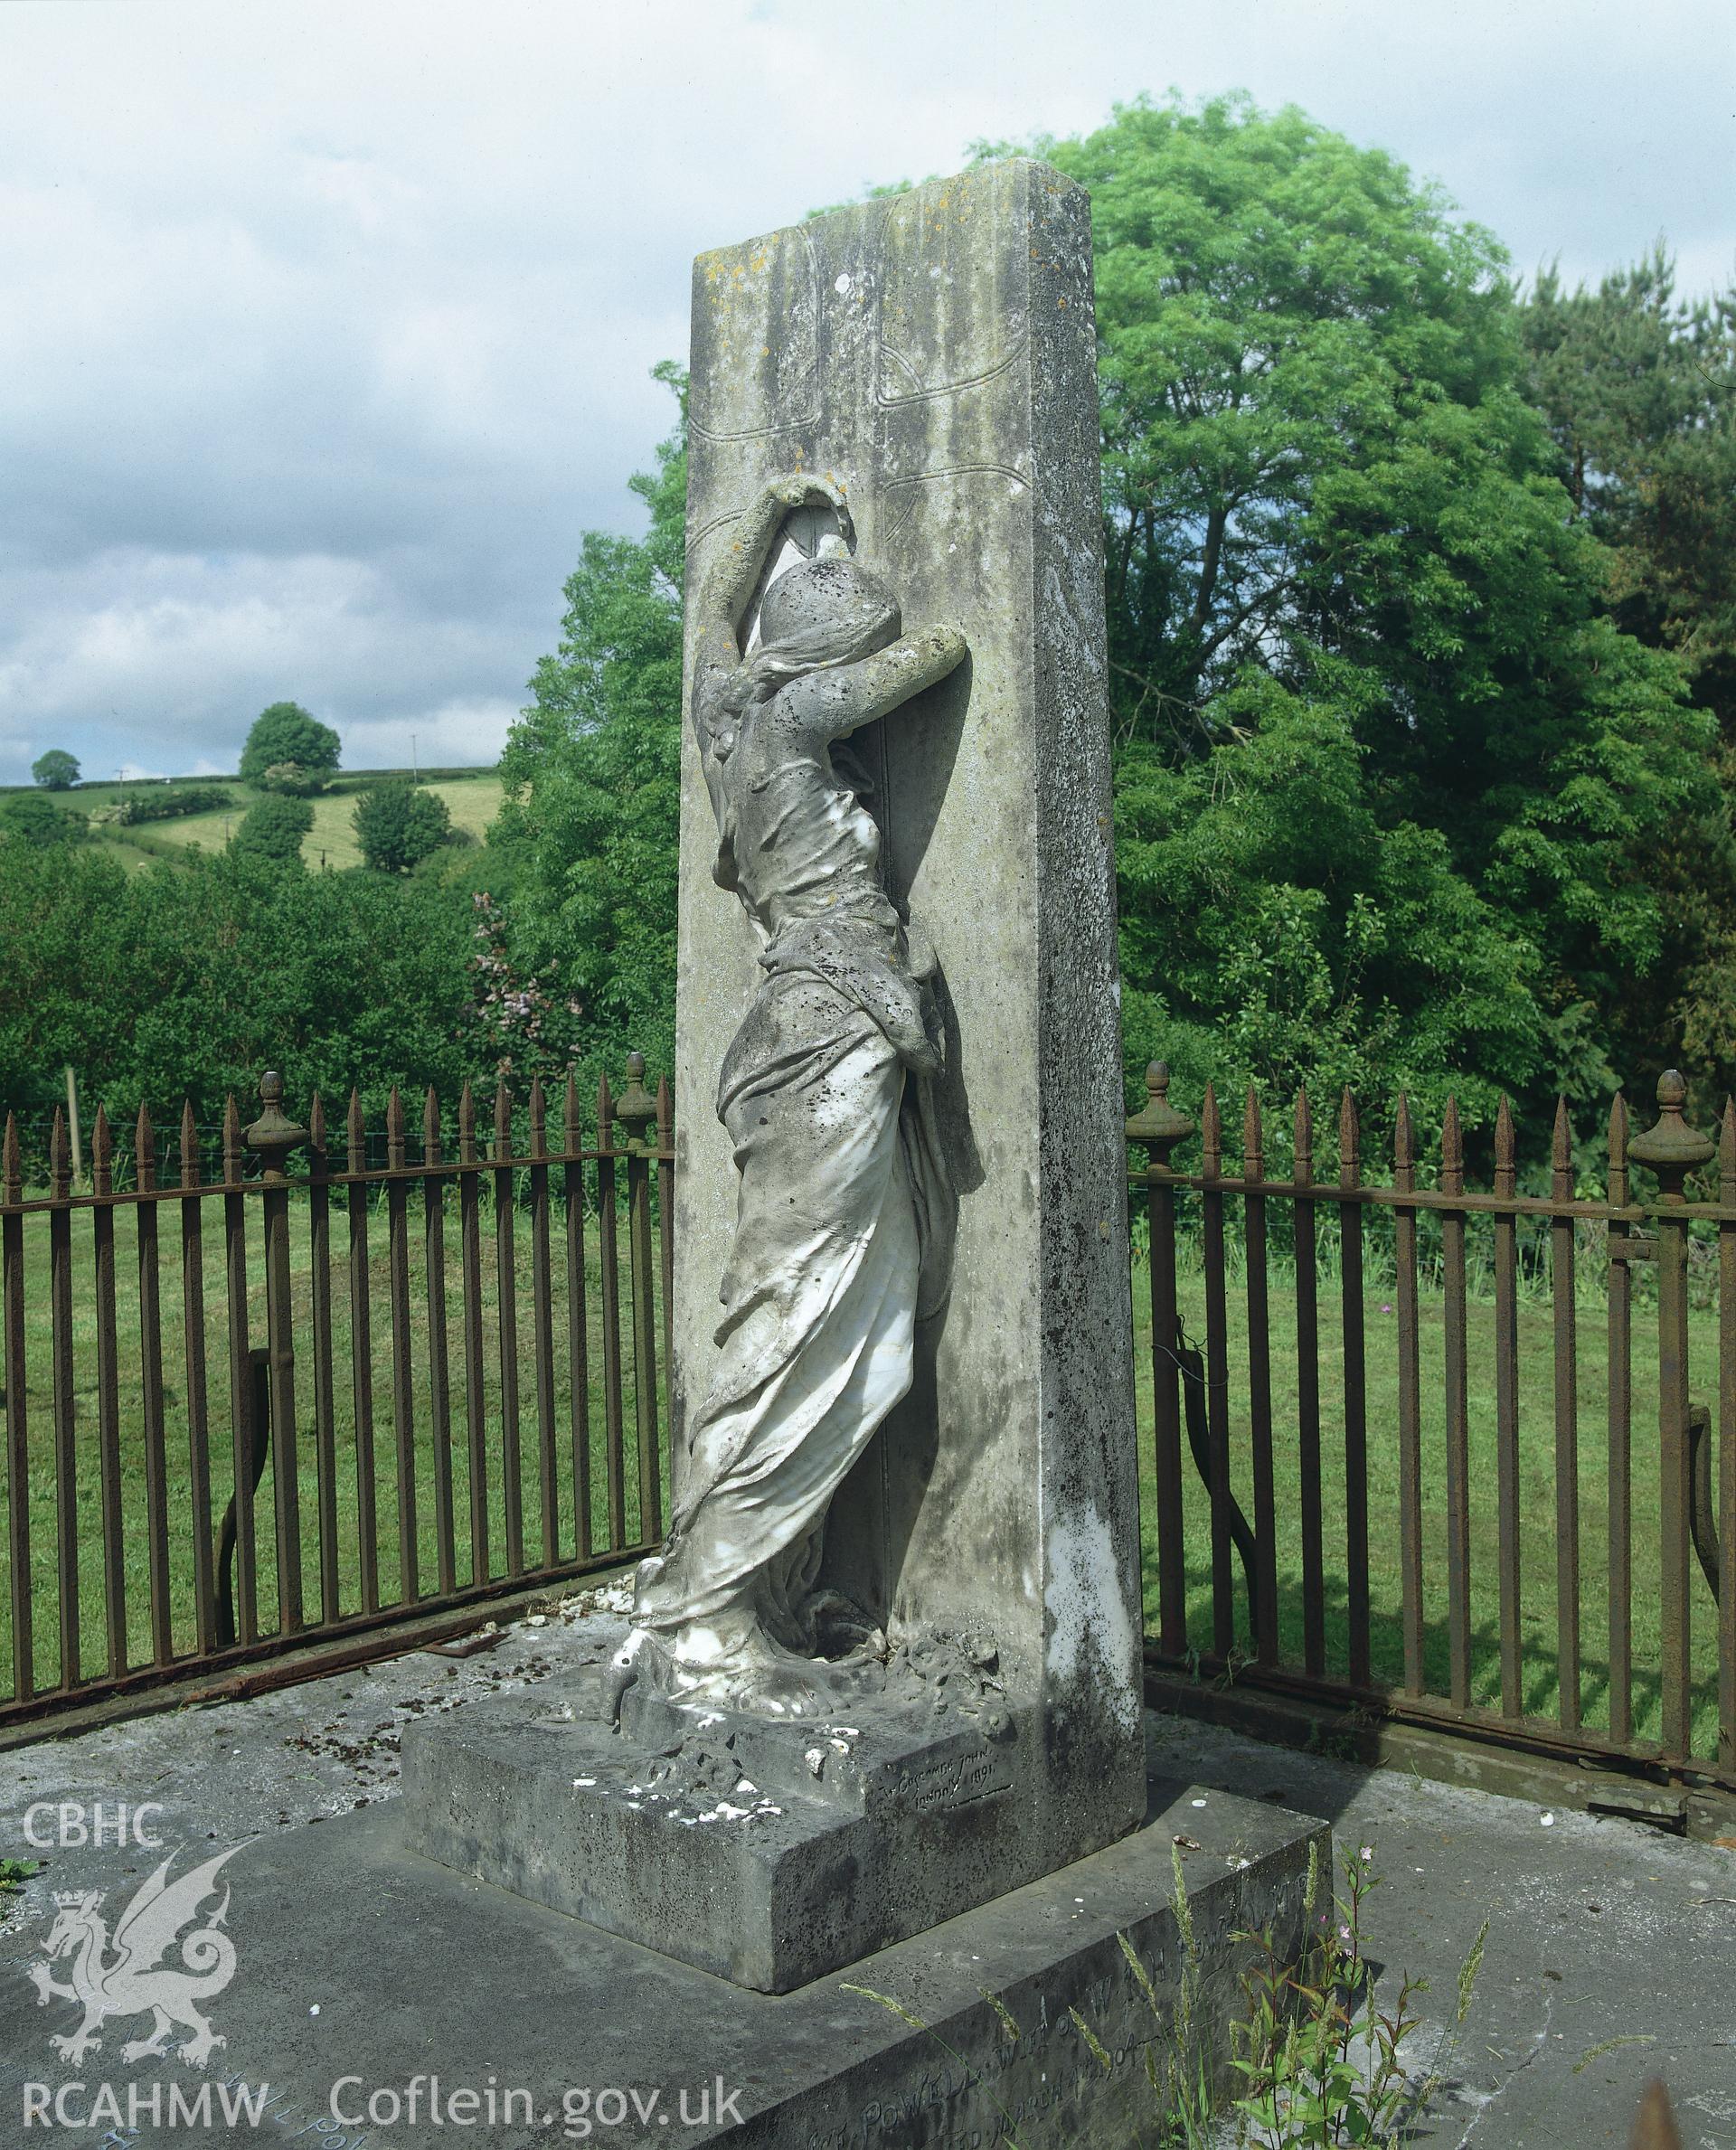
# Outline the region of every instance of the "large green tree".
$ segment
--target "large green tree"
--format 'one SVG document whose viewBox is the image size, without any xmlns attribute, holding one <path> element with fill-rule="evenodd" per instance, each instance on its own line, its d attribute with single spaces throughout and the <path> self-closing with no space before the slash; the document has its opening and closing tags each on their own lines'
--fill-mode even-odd
<svg viewBox="0 0 1736 2150">
<path fill-rule="evenodd" d="M 1609 550 L 1609 601 L 1616 619 L 1643 640 L 1680 652 L 1701 701 L 1718 714 L 1727 741 L 1736 746 L 1736 285 L 1708 299 L 1684 301 L 1676 296 L 1674 261 L 1661 242 L 1646 259 L 1569 293 L 1553 269 L 1540 273 L 1521 316 L 1532 361 L 1532 390 L 1560 449 L 1560 470 L 1574 505 Z"/>
<path fill-rule="evenodd" d="M 566 608 L 558 651 L 540 661 L 531 684 L 533 701 L 512 729 L 501 765 L 508 797 L 492 841 L 507 871 L 507 943 L 522 989 L 560 1001 L 574 1048 L 586 1061 L 618 1070 L 627 1049 L 643 1049 L 656 1067 L 672 1064 L 679 804 L 683 575 L 685 485 L 685 376 L 667 363 L 656 372 L 681 398 L 684 424 L 657 448 L 656 468 L 629 481 L 651 516 L 643 539 L 586 533 L 578 566 L 565 586 Z"/>
<path fill-rule="evenodd" d="M 1307 119 L 1226 98 L 1196 108 L 1137 103 L 1091 137 L 1038 146 L 1092 191 L 1126 1028 L 1130 1068 L 1158 1053 L 1180 1064 L 1185 1083 L 1354 1084 L 1373 1102 L 1403 1083 L 1435 1110 L 1451 1086 L 1475 1122 L 1508 1089 L 1539 1119 L 1557 1087 L 1586 1105 L 1669 1049 L 1656 1016 L 1675 959 L 1665 853 L 1684 825 L 1727 835 L 1708 719 L 1689 703 L 1678 656 L 1638 639 L 1609 608 L 1613 555 L 1562 485 L 1558 448 L 1529 397 L 1530 361 L 1503 250 L 1395 163 Z M 514 873 L 503 909 L 519 959 L 571 988 L 590 1044 L 660 1042 L 673 982 L 683 460 L 678 435 L 635 486 L 653 514 L 644 540 L 587 536 L 556 655 L 543 661 L 503 762 L 512 796 L 497 831 Z"/>
<path fill-rule="evenodd" d="M 32 763 L 32 779 L 45 789 L 57 791 L 71 789 L 80 780 L 80 766 L 77 759 L 64 749 L 51 749 Z"/>
<path fill-rule="evenodd" d="M 1606 1050 L 1626 993 L 1663 960 L 1664 921 L 1646 862 L 1679 816 L 1716 807 L 1705 725 L 1684 703 L 1678 667 L 1601 614 L 1608 559 L 1559 483 L 1549 433 L 1527 400 L 1525 353 L 1502 249 L 1382 152 L 1361 149 L 1292 109 L 1269 116 L 1232 98 L 1190 108 L 1136 103 L 1091 137 L 1043 146 L 1092 193 L 1103 423 L 1104 500 L 1128 1045 L 1287 1089 L 1303 1078 L 1410 1085 L 1437 1102 L 1448 1078 L 1480 1114 L 1499 1089 L 1594 1098 L 1613 1080 Z"/>
<path fill-rule="evenodd" d="M 285 791 L 319 787 L 339 768 L 340 742 L 337 732 L 294 702 L 279 702 L 268 706 L 251 724 L 242 752 L 239 772 L 242 779 Z"/>
<path fill-rule="evenodd" d="M 1531 388 L 1556 443 L 1559 473 L 1577 513 L 1607 550 L 1606 600 L 1614 621 L 1647 645 L 1677 655 L 1695 701 L 1719 725 L 1722 793 L 1709 809 L 1686 812 L 1653 848 L 1647 865 L 1665 914 L 1664 957 L 1624 1000 L 1624 1030 L 1656 1060 L 1680 1050 L 1685 1064 L 1708 1076 L 1715 1094 L 1736 1086 L 1736 857 L 1727 802 L 1736 792 L 1736 288 L 1694 303 L 1675 297 L 1674 264 L 1662 243 L 1639 262 L 1569 292 L 1552 270 L 1539 275 L 1522 316 L 1531 363 Z"/>
</svg>

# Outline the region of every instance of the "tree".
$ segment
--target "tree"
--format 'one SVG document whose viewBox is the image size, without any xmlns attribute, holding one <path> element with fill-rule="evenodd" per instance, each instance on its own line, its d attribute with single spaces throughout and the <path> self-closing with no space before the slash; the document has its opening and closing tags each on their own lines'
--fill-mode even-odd
<svg viewBox="0 0 1736 2150">
<path fill-rule="evenodd" d="M 1331 1084 L 1349 1056 L 1371 1088 L 1460 1076 L 1461 1104 L 1486 1112 L 1497 1090 L 1607 1096 L 1614 1073 L 1593 1042 L 1665 958 L 1665 919 L 1648 871 L 1659 842 L 1683 816 L 1717 810 L 1706 725 L 1684 703 L 1679 667 L 1600 615 L 1609 561 L 1556 478 L 1554 447 L 1527 400 L 1524 348 L 1502 249 L 1382 152 L 1363 150 L 1292 109 L 1269 116 L 1231 98 L 1189 108 L 1136 103 L 1090 137 L 1041 146 L 1092 193 L 1102 417 L 1107 578 L 1129 1060 L 1214 1053 L 1221 1076 Z"/>
<path fill-rule="evenodd" d="M 1736 287 L 1692 305 L 1675 297 L 1675 263 L 1661 241 L 1645 259 L 1605 277 L 1594 292 L 1583 285 L 1568 294 L 1553 269 L 1540 273 L 1523 314 L 1533 396 L 1546 417 L 1560 454 L 1560 472 L 1574 504 L 1613 554 L 1609 597 L 1614 616 L 1642 641 L 1680 652 L 1702 701 L 1719 714 L 1727 742 L 1736 746 Z"/>
<path fill-rule="evenodd" d="M 286 796 L 269 795 L 259 799 L 243 816 L 231 844 L 241 854 L 280 863 L 300 862 L 303 841 L 313 826 L 313 808 L 306 799 Z"/>
<path fill-rule="evenodd" d="M 61 791 L 72 788 L 80 780 L 80 766 L 77 759 L 64 750 L 48 750 L 32 764 L 33 781 L 49 791 Z"/>
<path fill-rule="evenodd" d="M 586 533 L 578 566 L 565 586 L 566 608 L 558 651 L 540 660 L 531 684 L 533 701 L 512 728 L 500 767 L 508 796 L 490 844 L 510 870 L 509 882 L 493 889 L 509 921 L 505 935 L 516 972 L 568 1008 L 577 1050 L 590 1065 L 617 1069 L 631 1047 L 666 1067 L 673 1052 L 681 719 L 682 605 L 686 475 L 684 373 L 665 362 L 655 372 L 680 399 L 682 425 L 656 448 L 656 468 L 629 481 L 651 514 L 643 540 Z"/>
<path fill-rule="evenodd" d="M 1731 835 L 1731 798 L 1736 795 L 1736 288 L 1692 305 L 1675 298 L 1674 264 L 1661 241 L 1645 259 L 1568 293 L 1552 269 L 1541 272 L 1523 312 L 1532 393 L 1546 417 L 1573 510 L 1608 550 L 1607 604 L 1614 620 L 1642 642 L 1679 657 L 1695 702 L 1719 726 L 1722 795 L 1703 811 L 1688 813 L 1658 837 L 1646 865 L 1666 915 L 1663 959 L 1623 1004 L 1624 1028 L 1656 1062 L 1678 1056 L 1712 1075 L 1714 1098 L 1736 1084 L 1736 844 Z"/>
<path fill-rule="evenodd" d="M 444 798 L 407 780 L 392 780 L 368 787 L 356 800 L 352 820 L 357 842 L 368 867 L 389 872 L 409 872 L 437 851 L 450 837 L 450 814 Z"/>
<path fill-rule="evenodd" d="M 40 794 L 20 793 L 0 801 L 0 835 L 13 842 L 37 846 L 67 844 L 74 841 L 80 831 L 81 818 L 59 807 Z"/>
<path fill-rule="evenodd" d="M 283 765 L 292 765 L 296 774 L 295 784 L 285 788 L 307 787 L 318 790 L 339 766 L 340 750 L 339 735 L 294 702 L 282 702 L 268 706 L 252 723 L 242 752 L 239 772 L 243 780 L 268 786 L 269 773 Z"/>
</svg>

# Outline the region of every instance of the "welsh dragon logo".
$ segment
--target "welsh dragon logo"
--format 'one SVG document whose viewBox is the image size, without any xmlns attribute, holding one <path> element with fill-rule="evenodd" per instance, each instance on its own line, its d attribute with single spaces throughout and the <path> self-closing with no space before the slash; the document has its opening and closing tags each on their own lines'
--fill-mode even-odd
<svg viewBox="0 0 1736 2150">
<path fill-rule="evenodd" d="M 127 2062 L 164 2053 L 175 2027 L 191 2033 L 178 2048 L 183 2061 L 200 2068 L 223 2042 L 197 2005 L 224 1990 L 236 1972 L 235 1945 L 222 1929 L 231 1901 L 225 1884 L 221 1905 L 199 1928 L 180 1938 L 207 1898 L 216 1894 L 216 1876 L 237 1846 L 170 1881 L 174 1854 L 165 1859 L 122 1912 L 110 1938 L 100 1891 L 55 1891 L 56 1916 L 42 1947 L 46 1960 L 29 1968 L 42 2006 L 61 1998 L 79 2002 L 85 2013 L 76 2031 L 52 2036 L 51 2043 L 71 2063 L 101 2046 L 97 2033 L 106 2019 L 151 2013 L 151 2033 L 127 2042 L 121 2051 Z M 50 1964 L 71 1957 L 70 1984 L 54 1979 Z M 161 1960 L 177 1940 L 184 1970 Z"/>
</svg>

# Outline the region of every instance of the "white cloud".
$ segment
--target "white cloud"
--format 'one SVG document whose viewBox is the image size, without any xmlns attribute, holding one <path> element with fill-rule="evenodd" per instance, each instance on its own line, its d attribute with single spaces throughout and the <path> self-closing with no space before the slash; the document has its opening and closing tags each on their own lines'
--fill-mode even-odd
<svg viewBox="0 0 1736 2150">
<path fill-rule="evenodd" d="M 1248 90 L 1392 149 L 1505 238 L 1521 271 L 1559 254 L 1569 276 L 1593 275 L 1670 233 L 1687 283 L 1703 288 L 1736 272 L 1730 31 L 1722 0 L 1467 0 L 1428 9 L 1377 0 L 895 0 L 829 10 L 802 0 L 467 1 L 231 0 L 14 0 L 0 12 L 0 466 L 7 474 L 0 532 L 0 781 L 60 742 L 99 767 L 139 753 L 177 768 L 231 767 L 250 714 L 288 694 L 335 721 L 359 750 L 404 759 L 410 731 L 495 744 L 538 655 L 552 646 L 580 530 L 640 525 L 625 485 L 672 415 L 649 366 L 684 349 L 688 261 L 696 250 L 775 226 L 873 181 L 956 168 L 971 139 L 1089 128 L 1137 91 Z"/>
</svg>

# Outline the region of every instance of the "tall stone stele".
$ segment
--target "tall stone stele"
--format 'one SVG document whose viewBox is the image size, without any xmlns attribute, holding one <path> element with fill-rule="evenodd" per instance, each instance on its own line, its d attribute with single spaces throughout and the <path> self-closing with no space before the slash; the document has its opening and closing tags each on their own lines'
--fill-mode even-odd
<svg viewBox="0 0 1736 2150">
<path fill-rule="evenodd" d="M 689 600 L 762 483 L 791 468 L 829 476 L 845 491 L 859 551 L 901 597 L 906 632 L 941 621 L 963 630 L 968 664 L 882 724 L 868 750 L 888 888 L 932 938 L 944 982 L 949 1067 L 941 1086 L 942 1122 L 960 1193 L 951 1300 L 920 1338 L 919 1381 L 832 1511 L 826 1560 L 838 1580 L 884 1615 L 894 1637 L 931 1628 L 992 1633 L 1028 1760 L 1016 1796 L 1033 1804 L 1033 1859 L 1053 1866 L 1116 1837 L 1143 1813 L 1138 1665 L 1140 1617 L 1090 211 L 1087 193 L 1045 164 L 1014 159 L 699 257 L 693 278 L 687 572 Z M 675 1447 L 707 1380 L 737 1194 L 728 1138 L 714 1111 L 720 1059 L 759 978 L 756 941 L 739 904 L 712 882 L 718 832 L 690 722 L 684 747 L 676 1093 Z"/>
<path fill-rule="evenodd" d="M 437 1855 L 749 1985 L 780 1992 L 1039 1878 L 1119 1838 L 1145 1814 L 1141 1633 L 1091 264 L 1087 196 L 1038 162 L 995 163 L 701 257 L 694 265 L 688 501 L 688 696 L 683 750 L 673 1389 L 676 1513 L 684 1478 L 709 1497 L 731 1454 L 715 1438 L 720 1280 L 743 1245 L 777 1254 L 777 1207 L 758 1181 L 738 1243 L 737 1197 L 745 1183 L 717 1113 L 720 1068 L 766 975 L 741 846 L 784 840 L 749 760 L 777 705 L 741 715 L 739 742 L 717 665 L 796 650 L 812 724 L 828 707 L 886 711 L 836 743 L 837 810 L 859 861 L 879 825 L 881 882 L 909 924 L 910 973 L 932 969 L 921 1018 L 899 1017 L 908 981 L 827 938 L 824 888 L 803 915 L 805 970 L 826 1026 L 826 967 L 864 1004 L 884 989 L 924 1069 L 922 1139 L 942 1169 L 918 1201 L 928 1245 L 955 1223 L 949 1292 L 916 1295 L 915 1379 L 826 1504 L 822 1566 L 800 1589 L 865 1614 L 873 1642 L 848 1701 L 789 1722 L 742 1701 L 699 1706 L 646 1678 L 622 1696 L 618 1733 L 592 1701 L 506 1731 L 472 1713 L 443 1731 L 438 1767 L 419 1761 L 414 1789 L 423 1846 Z M 863 682 L 904 662 L 894 650 L 818 670 L 790 624 L 757 637 L 766 589 L 805 558 L 854 552 L 857 595 L 891 592 L 917 692 L 871 696 Z M 792 1242 L 830 1226 L 823 1193 L 831 1162 L 811 1130 L 769 1127 L 805 1165 L 790 1190 Z M 849 1101 L 811 1090 L 814 1126 L 847 1157 Z M 732 1490 L 725 1552 L 756 1527 L 752 1477 Z M 664 1566 L 691 1602 L 702 1568 L 693 1531 Z M 721 587 L 743 600 L 732 627 L 703 619 Z M 734 1092 L 735 1138 L 753 1144 L 757 1121 Z M 777 1037 L 750 1040 L 757 1067 L 776 1069 Z M 806 793 L 802 843 L 827 849 Z M 863 918 L 884 904 L 848 882 L 847 900 Z M 686 1438 L 709 1425 L 703 1475 Z"/>
</svg>

